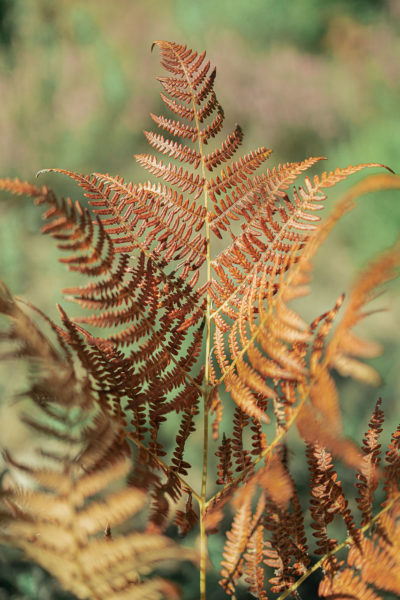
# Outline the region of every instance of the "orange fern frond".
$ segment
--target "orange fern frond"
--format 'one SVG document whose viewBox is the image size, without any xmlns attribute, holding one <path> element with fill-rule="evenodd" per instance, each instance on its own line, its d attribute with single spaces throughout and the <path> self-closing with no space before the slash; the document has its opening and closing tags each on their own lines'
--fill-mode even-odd
<svg viewBox="0 0 400 600">
<path fill-rule="evenodd" d="M 377 595 L 363 580 L 350 569 L 344 569 L 332 578 L 325 578 L 320 584 L 318 589 L 319 597 L 328 600 L 334 598 L 338 600 L 348 598 L 359 598 L 363 600 L 381 600 L 381 596 Z"/>
<path fill-rule="evenodd" d="M 264 529 L 263 525 L 259 525 L 251 536 L 247 546 L 247 551 L 244 556 L 245 562 L 244 571 L 245 581 L 248 585 L 249 592 L 254 596 L 260 600 L 267 600 L 267 595 L 264 588 L 264 569 L 263 564 L 265 542 L 264 541 Z"/>
<path fill-rule="evenodd" d="M 372 367 L 353 357 L 369 358 L 378 356 L 381 352 L 381 346 L 374 342 L 367 341 L 356 336 L 351 330 L 356 324 L 369 314 L 362 311 L 364 306 L 374 299 L 377 287 L 395 277 L 400 263 L 400 245 L 398 244 L 393 248 L 389 250 L 371 264 L 361 275 L 354 287 L 346 310 L 331 340 L 326 349 L 324 361 L 328 366 L 333 366 L 343 375 L 350 375 L 356 379 L 377 385 L 380 381 L 380 377 Z"/>
<path fill-rule="evenodd" d="M 227 593 L 231 595 L 234 593 L 236 583 L 242 574 L 243 570 L 243 554 L 248 543 L 250 523 L 250 516 L 251 512 L 250 499 L 247 499 L 238 510 L 233 521 L 231 530 L 227 532 L 227 541 L 224 549 L 223 560 L 221 563 L 221 577 L 220 584 Z"/>
</svg>

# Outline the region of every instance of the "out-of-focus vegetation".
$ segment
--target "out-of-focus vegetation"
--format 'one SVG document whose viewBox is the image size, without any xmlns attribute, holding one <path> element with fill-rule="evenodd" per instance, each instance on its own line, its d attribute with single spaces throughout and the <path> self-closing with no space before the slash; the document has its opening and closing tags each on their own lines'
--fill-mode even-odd
<svg viewBox="0 0 400 600">
<path fill-rule="evenodd" d="M 228 126 L 238 121 L 246 132 L 244 151 L 264 144 L 274 150 L 270 163 L 300 160 L 313 154 L 329 157 L 324 169 L 370 161 L 381 162 L 400 172 L 400 2 L 396 0 L 204 0 L 195 3 L 184 0 L 149 0 L 145 2 L 94 0 L 83 2 L 75 0 L 0 0 L 0 175 L 33 179 L 38 170 L 49 167 L 61 167 L 82 172 L 109 171 L 137 181 L 148 177 L 136 165 L 132 155 L 147 148 L 142 131 L 150 125 L 149 112 L 157 112 L 159 102 L 156 75 L 160 73 L 157 59 L 149 52 L 153 39 L 171 39 L 206 52 L 217 67 L 217 93 L 226 113 Z M 14 293 L 24 296 L 56 319 L 55 303 L 61 299 L 59 290 L 75 281 L 57 262 L 57 254 L 52 241 L 39 235 L 40 212 L 26 200 L 0 196 L 0 273 Z M 312 309 L 312 315 L 332 307 L 337 291 L 346 289 L 355 272 L 375 253 L 393 243 L 400 231 L 400 204 L 398 194 L 387 192 L 360 199 L 358 210 L 345 218 L 323 251 L 324 269 L 316 269 L 315 285 L 320 292 L 320 304 Z M 378 315 L 368 333 L 386 345 L 386 355 L 377 364 L 387 383 L 379 393 L 384 397 L 388 432 L 397 424 L 400 386 L 398 336 L 400 313 L 399 309 Z M 21 568 L 20 558 L 11 559 L 12 570 L 0 571 L 0 598 L 35 598 L 46 599 L 67 598 L 52 585 L 43 586 L 39 570 Z M 343 397 L 347 399 L 348 433 L 359 440 L 378 392 L 343 381 Z M 77 189 L 62 177 L 51 175 L 41 179 L 61 194 L 81 197 Z M 211 542 L 211 555 L 220 551 L 220 541 L 216 535 Z M 380 300 L 380 306 L 394 305 L 395 292 L 389 300 Z M 14 435 L 8 426 L 2 426 L 0 436 Z M 343 183 L 335 195 L 346 190 Z"/>
</svg>

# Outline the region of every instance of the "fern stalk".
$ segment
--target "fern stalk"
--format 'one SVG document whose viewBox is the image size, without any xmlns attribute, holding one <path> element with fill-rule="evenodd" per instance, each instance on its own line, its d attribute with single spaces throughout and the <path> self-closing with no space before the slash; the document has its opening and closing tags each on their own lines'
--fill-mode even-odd
<svg viewBox="0 0 400 600">
<path fill-rule="evenodd" d="M 199 502 L 200 534 L 200 600 L 206 600 L 206 573 L 208 552 L 205 525 L 205 515 L 207 491 L 208 449 L 208 445 L 209 421 L 208 417 L 210 389 L 209 388 L 209 381 L 210 365 L 209 360 L 211 341 L 211 297 L 207 289 L 206 308 L 206 336 L 204 385 L 203 398 L 203 457 L 202 474 L 201 493 Z M 205 159 L 201 134 L 201 129 L 195 99 L 195 93 L 185 65 L 178 53 L 174 52 L 176 57 L 179 62 L 186 77 L 190 91 L 196 127 L 198 135 L 199 154 L 201 159 L 201 168 L 204 181 L 206 180 Z M 206 234 L 207 261 L 207 282 L 211 282 L 210 227 L 208 217 L 205 221 Z M 208 202 L 209 198 L 207 187 L 204 185 L 204 204 L 207 215 L 208 213 Z"/>
</svg>

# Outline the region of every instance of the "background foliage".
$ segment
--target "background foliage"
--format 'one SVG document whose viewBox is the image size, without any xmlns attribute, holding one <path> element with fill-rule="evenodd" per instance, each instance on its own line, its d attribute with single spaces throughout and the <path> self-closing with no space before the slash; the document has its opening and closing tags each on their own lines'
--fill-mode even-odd
<svg viewBox="0 0 400 600">
<path fill-rule="evenodd" d="M 147 148 L 141 131 L 150 125 L 149 112 L 158 112 L 158 84 L 153 77 L 159 73 L 158 60 L 148 52 L 153 39 L 171 39 L 206 52 L 218 69 L 217 92 L 230 124 L 239 122 L 246 133 L 244 151 L 263 144 L 275 150 L 270 163 L 299 160 L 311 155 L 329 157 L 323 169 L 370 161 L 386 163 L 398 172 L 400 168 L 400 122 L 398 112 L 400 93 L 400 5 L 398 0 L 268 0 L 229 0 L 193 2 L 182 0 L 149 0 L 145 2 L 93 0 L 82 2 L 74 0 L 0 0 L 0 162 L 2 175 L 33 179 L 39 168 L 58 167 L 85 172 L 100 171 L 117 172 L 133 181 L 144 178 L 132 157 Z M 38 235 L 41 213 L 23 199 L 0 198 L 0 272 L 14 293 L 26 297 L 56 319 L 55 303 L 61 300 L 59 290 L 72 283 L 71 276 L 58 265 L 52 241 Z M 346 289 L 354 274 L 373 254 L 395 242 L 400 227 L 400 205 L 393 192 L 364 197 L 357 210 L 345 218 L 323 250 L 315 279 L 319 306 L 309 309 L 313 315 L 331 306 L 337 292 Z M 393 310 L 398 289 L 379 303 L 392 309 L 372 321 L 368 334 L 386 345 L 386 354 L 375 363 L 387 383 L 381 393 L 387 418 L 386 429 L 389 433 L 397 424 L 400 352 L 395 343 L 400 321 L 400 309 Z M 68 598 L 36 567 L 27 566 L 19 557 L 2 553 L 9 566 L 0 566 L 0 598 Z M 348 434 L 360 440 L 378 392 L 343 380 L 342 384 Z M 7 419 L 0 419 L 0 443 L 27 449 L 7 410 Z M 45 181 L 61 193 L 75 197 L 78 191 L 65 180 L 49 175 Z M 220 552 L 221 542 L 217 536 L 211 539 L 211 554 Z M 190 595 L 190 573 L 181 575 L 188 599 Z M 331 196 L 331 200 L 345 189 L 344 183 Z"/>
</svg>

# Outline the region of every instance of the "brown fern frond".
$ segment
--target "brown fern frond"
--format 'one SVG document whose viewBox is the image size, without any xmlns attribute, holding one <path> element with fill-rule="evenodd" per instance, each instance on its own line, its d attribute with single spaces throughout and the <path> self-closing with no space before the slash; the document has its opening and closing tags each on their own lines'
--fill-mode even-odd
<svg viewBox="0 0 400 600">
<path fill-rule="evenodd" d="M 218 112 L 212 123 L 202 129 L 198 129 L 197 127 L 185 124 L 180 121 L 156 115 L 151 113 L 150 115 L 153 120 L 159 127 L 175 137 L 179 137 L 188 139 L 193 143 L 197 141 L 207 144 L 208 140 L 215 137 L 222 129 L 224 117 L 224 113 L 221 106 L 218 104 L 215 106 Z M 196 100 L 202 100 L 205 94 L 200 93 L 193 96 Z M 197 110 L 196 115 L 198 118 L 202 116 Z M 183 117 L 184 112 L 180 111 Z M 212 106 L 212 110 L 214 110 L 214 106 Z"/>
<path fill-rule="evenodd" d="M 205 156 L 204 163 L 207 169 L 211 172 L 216 167 L 230 159 L 235 153 L 237 149 L 241 144 L 243 139 L 243 132 L 239 125 L 236 125 L 235 130 L 230 134 L 227 137 L 220 147 L 215 150 L 211 153 Z"/>
<path fill-rule="evenodd" d="M 226 579 L 221 582 L 229 593 L 233 594 L 238 577 L 243 570 L 243 559 L 245 579 L 253 590 L 263 591 L 263 562 L 277 570 L 272 581 L 272 591 L 280 591 L 287 588 L 294 580 L 294 576 L 303 573 L 308 563 L 301 510 L 298 503 L 294 504 L 293 513 L 288 508 L 290 498 L 294 497 L 293 483 L 280 458 L 274 456 L 271 462 L 267 463 L 260 471 L 253 476 L 246 486 L 239 490 L 232 504 L 238 511 L 252 497 L 256 483 L 262 490 L 256 509 L 251 519 L 246 539 L 242 541 L 243 552 L 235 555 L 230 564 L 230 572 Z M 272 535 L 272 540 L 264 543 L 264 532 L 271 529 Z"/>
<path fill-rule="evenodd" d="M 188 139 L 193 143 L 197 141 L 199 137 L 196 127 L 189 125 L 184 124 L 180 121 L 169 119 L 160 115 L 160 117 L 150 112 L 150 115 L 154 122 L 162 129 L 166 131 L 173 136 Z"/>
<path fill-rule="evenodd" d="M 170 72 L 175 76 L 180 77 L 177 84 L 174 78 L 174 83 L 179 86 L 187 87 L 191 84 L 194 88 L 198 87 L 201 83 L 209 69 L 209 63 L 203 63 L 206 55 L 205 51 L 199 54 L 183 45 L 173 42 L 169 42 L 162 40 L 155 40 L 152 45 L 152 50 L 156 44 L 160 52 L 160 60 L 165 69 Z"/>
<path fill-rule="evenodd" d="M 252 464 L 249 464 L 246 470 L 242 470 L 238 476 L 234 478 L 213 496 L 210 500 L 206 502 L 206 508 L 204 516 L 206 531 L 210 534 L 216 533 L 224 515 L 223 510 L 226 505 L 234 499 L 235 495 L 239 498 L 235 506 L 242 506 L 242 499 L 251 498 L 253 493 L 256 482 L 256 475 Z M 243 494 L 240 493 L 243 489 Z"/>
<path fill-rule="evenodd" d="M 271 533 L 271 538 L 265 551 L 265 564 L 274 568 L 274 574 L 269 580 L 272 593 L 280 593 L 290 588 L 298 574 L 297 569 L 293 569 L 291 564 L 292 560 L 293 547 L 289 527 L 287 526 L 290 522 L 289 513 L 278 507 L 273 501 L 268 501 L 266 509 L 266 515 L 264 521 L 265 529 Z"/>
<path fill-rule="evenodd" d="M 363 530 L 367 530 L 373 523 L 377 523 L 376 529 L 371 537 L 363 537 L 358 544 L 352 544 L 347 556 L 347 566 L 332 577 L 328 573 L 321 582 L 319 588 L 320 595 L 324 598 L 349 597 L 345 594 L 359 594 L 360 598 L 380 599 L 382 597 L 376 595 L 376 590 L 381 590 L 399 595 L 400 591 L 399 564 L 399 497 L 397 496 L 377 516 L 373 518 L 364 526 Z"/>
<path fill-rule="evenodd" d="M 198 517 L 192 506 L 192 494 L 188 492 L 188 497 L 184 511 L 178 510 L 175 516 L 174 523 L 178 528 L 180 534 L 185 535 L 195 526 L 198 521 Z"/>
<path fill-rule="evenodd" d="M 136 248 L 140 248 L 145 255 L 152 258 L 155 266 L 159 269 L 162 276 L 169 284 L 173 284 L 173 278 L 165 276 L 163 266 L 160 256 L 167 262 L 173 258 L 177 260 L 186 257 L 181 266 L 183 279 L 187 276 L 190 271 L 197 270 L 205 260 L 204 247 L 205 243 L 199 232 L 191 240 L 192 232 L 191 222 L 187 223 L 187 218 L 180 220 L 180 213 L 184 212 L 184 206 L 179 211 L 177 216 L 172 213 L 168 216 L 153 191 L 148 191 L 141 187 L 130 184 L 126 184 L 122 178 L 99 174 L 95 174 L 89 177 L 63 170 L 55 169 L 49 169 L 53 171 L 63 173 L 72 178 L 82 187 L 94 210 L 101 220 L 108 235 L 113 239 L 115 252 L 130 252 Z M 142 242 L 142 236 L 147 231 L 147 235 Z"/>
<path fill-rule="evenodd" d="M 306 452 L 310 468 L 312 485 L 311 492 L 310 510 L 313 521 L 312 527 L 316 531 L 312 534 L 317 538 L 317 545 L 316 554 L 329 556 L 324 566 L 325 571 L 331 578 L 341 565 L 337 561 L 335 556 L 329 553 L 337 544 L 337 540 L 330 538 L 327 532 L 327 525 L 332 522 L 335 515 L 341 515 L 344 521 L 349 534 L 352 538 L 355 545 L 360 546 L 360 534 L 357 528 L 342 489 L 341 484 L 333 467 L 331 455 L 321 446 L 317 444 L 309 444 Z"/>
<path fill-rule="evenodd" d="M 310 338 L 310 333 L 304 329 L 304 323 L 294 311 L 285 310 L 283 296 L 275 295 L 274 276 L 268 281 L 268 269 L 264 268 L 260 281 L 254 276 L 251 286 L 244 293 L 240 309 L 239 318 L 232 326 L 228 336 L 229 354 L 224 345 L 225 337 L 217 325 L 215 332 L 215 353 L 222 375 L 218 382 L 224 382 L 232 397 L 247 414 L 263 422 L 268 422 L 266 411 L 266 400 L 276 397 L 276 391 L 265 383 L 265 378 L 283 378 L 296 381 L 303 379 L 306 374 L 303 346 Z M 291 298 L 303 294 L 303 278 L 293 282 Z M 273 309 L 277 302 L 279 297 L 279 318 Z M 269 298 L 270 306 L 265 310 L 263 298 Z M 283 273 L 290 257 L 285 260 Z M 273 274 L 277 268 L 276 263 L 272 268 Z M 244 360 L 246 352 L 249 363 Z M 293 292 L 296 284 L 297 291 Z"/>
<path fill-rule="evenodd" d="M 199 72 L 196 78 L 190 81 L 190 76 L 181 78 L 173 76 L 174 77 L 161 77 L 157 78 L 160 82 L 166 92 L 171 96 L 180 100 L 186 101 L 188 103 L 194 102 L 196 105 L 200 105 L 202 101 L 206 99 L 213 88 L 216 75 L 216 69 L 214 68 L 208 76 L 209 65 L 208 61 Z"/>
<path fill-rule="evenodd" d="M 313 213 L 323 208 L 322 202 L 327 198 L 321 191 L 326 183 L 332 179 L 332 174 L 311 186 L 310 179 L 306 178 L 306 191 L 300 187 L 297 194 L 296 190 L 292 201 L 283 191 L 304 171 L 321 158 L 317 158 L 298 163 L 285 165 L 271 174 L 261 178 L 255 189 L 260 200 L 244 194 L 243 199 L 238 198 L 238 216 L 244 216 L 248 222 L 243 228 L 243 232 L 235 238 L 233 243 L 213 260 L 213 267 L 219 279 L 213 281 L 210 291 L 217 308 L 214 314 L 221 312 L 232 319 L 237 310 L 233 311 L 232 306 L 238 305 L 251 277 L 255 274 L 260 278 L 261 267 L 269 261 L 272 263 L 282 252 L 285 257 L 296 245 L 298 254 L 316 227 L 315 222 L 321 220 Z M 231 203 L 230 199 L 225 199 L 228 212 L 221 212 L 211 223 L 211 228 L 228 217 Z M 352 172 L 351 169 L 336 172 L 335 178 L 345 178 Z M 276 206 L 275 200 L 283 196 L 283 204 Z M 378 165 L 360 165 L 361 168 Z M 276 276 L 280 274 L 280 269 L 276 269 Z M 266 241 L 260 240 L 261 235 Z M 272 273 L 271 266 L 268 274 Z M 224 227 L 228 226 L 228 219 Z"/>
<path fill-rule="evenodd" d="M 195 119 L 195 113 L 200 124 L 216 110 L 218 106 L 216 96 L 214 92 L 212 92 L 208 101 L 200 110 L 196 111 L 191 107 L 188 107 L 181 104 L 161 93 L 161 98 L 167 107 L 173 112 L 182 118 L 192 121 Z"/>
<path fill-rule="evenodd" d="M 119 327 L 119 332 L 102 339 L 88 336 L 79 342 L 80 356 L 86 366 L 90 356 L 97 354 L 95 361 L 99 368 L 92 366 L 92 375 L 97 372 L 98 392 L 105 396 L 121 399 L 124 395 L 131 399 L 137 394 L 138 385 L 157 379 L 154 393 L 160 398 L 159 390 L 165 385 L 164 391 L 179 388 L 187 377 L 194 383 L 189 371 L 196 360 L 201 344 L 202 324 L 198 327 L 198 321 L 202 316 L 201 308 L 192 309 L 196 298 L 177 280 L 172 287 L 173 279 L 169 278 L 171 293 L 166 293 L 165 281 L 158 279 L 155 273 L 156 266 L 152 260 L 146 262 L 142 253 L 136 267 L 127 267 L 127 257 L 117 257 L 114 252 L 113 241 L 104 230 L 102 222 L 98 221 L 99 240 L 107 239 L 109 250 L 103 260 L 97 243 L 92 242 L 91 220 L 82 221 L 82 212 L 68 203 L 59 204 L 54 200 L 46 218 L 51 219 L 48 229 L 55 237 L 62 236 L 63 242 L 61 249 L 71 252 L 71 248 L 65 241 L 67 235 L 78 241 L 82 238 L 81 251 L 84 244 L 89 246 L 88 261 L 79 260 L 79 270 L 85 275 L 99 274 L 104 268 L 109 274 L 104 279 L 83 288 L 71 288 L 67 291 L 75 295 L 74 300 L 86 308 L 94 308 L 99 313 L 77 319 L 77 321 L 99 327 Z M 176 398 L 175 407 L 189 406 L 196 398 L 192 387 L 185 386 Z M 121 357 L 118 348 L 135 344 L 144 336 L 145 341 L 138 350 L 132 350 L 130 357 Z M 184 340 L 193 333 L 186 356 L 177 357 Z M 174 364 L 175 370 L 165 372 L 163 378 L 159 379 L 158 373 L 169 363 Z M 108 355 L 101 355 L 101 344 L 113 349 L 113 359 Z M 155 315 L 165 310 L 165 316 L 157 330 Z M 97 263 L 92 267 L 92 256 L 100 257 L 100 268 Z M 83 332 L 69 325 L 71 335 L 71 327 L 79 338 Z M 54 218 L 57 224 L 56 232 L 52 226 Z M 86 233 L 87 223 L 90 231 L 90 239 Z M 153 361 L 154 369 L 148 364 Z M 133 399 L 128 406 L 133 407 Z"/>
<path fill-rule="evenodd" d="M 224 432 L 221 444 L 219 448 L 216 453 L 216 455 L 219 459 L 218 467 L 217 465 L 218 478 L 216 482 L 219 485 L 223 485 L 230 482 L 233 478 L 233 474 L 231 469 L 232 465 L 231 454 L 232 454 L 231 439 L 226 437 Z"/>
<path fill-rule="evenodd" d="M 76 376 L 70 354 L 65 352 L 65 345 L 63 340 L 61 354 L 57 349 L 47 338 L 36 323 L 22 310 L 5 285 L 0 280 L 0 313 L 4 314 L 11 320 L 12 326 L 8 332 L 3 332 L 0 341 L 6 343 L 12 343 L 15 348 L 1 356 L 2 360 L 11 359 L 26 359 L 35 363 L 37 371 L 40 376 L 23 395 L 31 396 L 36 404 L 44 411 L 47 407 L 47 400 L 56 394 L 62 397 L 68 406 L 72 401 L 69 396 L 76 383 Z M 48 320 L 57 332 L 57 340 L 62 336 L 55 324 Z M 85 404 L 81 396 L 80 401 Z M 88 398 L 89 405 L 92 399 Z M 59 420 L 63 420 L 62 414 Z"/>
<path fill-rule="evenodd" d="M 248 451 L 244 448 L 243 441 L 243 434 L 244 428 L 249 424 L 249 418 L 245 412 L 241 410 L 239 406 L 235 408 L 233 420 L 233 433 L 231 445 L 236 465 L 236 471 L 240 472 L 246 470 L 251 463 L 251 457 Z"/>
<path fill-rule="evenodd" d="M 338 183 L 344 180 L 351 175 L 366 168 L 376 167 L 387 169 L 390 173 L 394 173 L 392 169 L 385 165 L 380 163 L 364 163 L 354 166 L 348 165 L 350 166 L 343 168 L 338 167 L 333 171 L 323 173 L 319 176 L 315 174 L 312 183 L 307 177 L 305 181 L 306 184 L 304 192 L 313 194 L 321 189 L 323 189 L 334 186 Z"/>
<path fill-rule="evenodd" d="M 400 483 L 399 485 L 400 477 L 400 424 L 392 436 L 388 451 L 386 452 L 385 459 L 386 460 L 384 470 L 384 489 L 388 503 L 389 502 L 396 497 L 399 491 Z"/>
<path fill-rule="evenodd" d="M 274 576 L 270 579 L 271 591 L 279 593 L 289 588 L 292 582 L 305 571 L 309 562 L 307 545 L 305 536 L 303 516 L 298 496 L 294 488 L 294 484 L 282 457 L 275 454 L 269 464 L 259 472 L 258 481 L 267 494 L 265 508 L 262 522 L 265 530 L 270 532 L 270 538 L 266 544 L 264 552 L 264 563 L 275 569 Z"/>
<path fill-rule="evenodd" d="M 189 104 L 193 102 L 198 105 L 207 97 L 213 88 L 214 81 L 216 76 L 216 69 L 214 68 L 208 76 L 210 63 L 206 62 L 202 68 L 198 73 L 195 79 L 191 79 L 189 72 L 184 73 L 186 77 L 176 77 L 177 72 L 171 77 L 156 77 L 161 84 L 165 91 L 172 97 L 185 101 Z M 167 66 L 166 70 L 170 70 Z M 177 59 L 175 55 L 174 60 Z M 198 89 L 200 84 L 200 89 Z"/>
<path fill-rule="evenodd" d="M 162 135 L 149 131 L 144 131 L 144 134 L 149 144 L 159 152 L 171 158 L 179 159 L 192 165 L 197 169 L 201 161 L 201 154 L 195 149 L 184 146 L 182 144 L 166 138 Z"/>
<path fill-rule="evenodd" d="M 190 464 L 183 460 L 183 453 L 186 441 L 192 432 L 195 431 L 194 420 L 199 411 L 197 405 L 193 405 L 189 408 L 185 408 L 179 432 L 176 438 L 176 449 L 174 450 L 172 462 L 172 469 L 178 473 L 183 475 L 187 475 L 187 470 L 190 466 Z"/>
<path fill-rule="evenodd" d="M 165 165 L 162 161 L 157 161 L 157 159 L 151 155 L 147 154 L 134 155 L 136 160 L 142 167 L 147 169 L 152 174 L 161 177 L 166 181 L 178 186 L 184 191 L 189 191 L 189 193 L 194 194 L 194 198 L 197 199 L 203 191 L 204 185 L 204 180 L 200 180 L 199 175 L 194 175 L 184 170 L 180 167 L 178 168 L 174 165 L 169 164 Z"/>
<path fill-rule="evenodd" d="M 231 219 L 236 220 L 240 216 L 244 216 L 247 222 L 243 227 L 243 233 L 235 239 L 236 243 L 232 245 L 233 250 L 236 246 L 241 246 L 248 235 L 259 230 L 264 230 L 271 216 L 271 210 L 276 200 L 285 196 L 284 192 L 298 176 L 322 158 L 311 158 L 299 163 L 288 163 L 268 171 L 265 175 L 255 177 L 251 180 L 246 179 L 246 184 L 237 185 L 230 195 L 225 195 L 224 200 L 214 200 L 214 206 L 215 214 L 211 212 L 211 229 L 218 237 L 222 237 L 220 230 L 226 231 Z M 221 253 L 217 259 L 223 262 L 224 256 L 229 255 L 230 247 Z M 315 210 L 323 207 L 315 205 Z M 314 206 L 304 206 L 312 210 Z"/>
<path fill-rule="evenodd" d="M 364 455 L 362 461 L 360 472 L 357 475 L 358 482 L 356 486 L 358 490 L 358 496 L 356 500 L 359 509 L 362 515 L 361 525 L 366 525 L 372 518 L 372 504 L 373 494 L 378 486 L 378 475 L 377 470 L 380 460 L 380 450 L 381 446 L 378 442 L 384 419 L 384 414 L 380 407 L 382 402 L 380 398 L 376 405 L 370 421 L 368 430 L 365 435 L 363 442 L 362 450 Z"/>
<path fill-rule="evenodd" d="M 243 157 L 238 161 L 230 164 L 214 179 L 210 179 L 207 184 L 207 189 L 210 196 L 214 203 L 217 203 L 216 196 L 218 196 L 230 189 L 235 188 L 243 182 L 241 181 L 248 181 L 248 176 L 252 174 L 271 154 L 272 151 L 264 147 L 262 147 Z"/>
<path fill-rule="evenodd" d="M 196 232 L 200 231 L 204 225 L 206 212 L 204 206 L 198 206 L 194 201 L 190 203 L 188 199 L 186 199 L 180 194 L 168 187 L 160 184 L 153 184 L 149 182 L 140 185 L 144 191 L 149 192 L 154 196 L 155 200 L 159 202 L 161 206 L 165 207 L 174 214 L 178 214 L 180 219 L 186 222 L 188 226 L 193 227 Z"/>
</svg>

